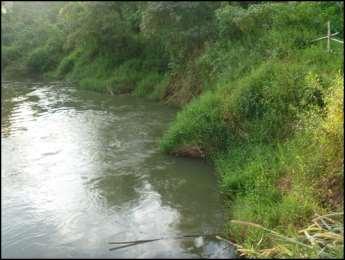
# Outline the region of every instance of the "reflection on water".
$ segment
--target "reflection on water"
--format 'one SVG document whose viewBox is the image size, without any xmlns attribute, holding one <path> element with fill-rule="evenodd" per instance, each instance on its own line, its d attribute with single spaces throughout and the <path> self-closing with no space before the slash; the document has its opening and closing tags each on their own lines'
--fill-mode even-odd
<svg viewBox="0 0 345 260">
<path fill-rule="evenodd" d="M 102 257 L 106 258 L 133 257 L 230 257 L 234 254 L 229 246 L 211 239 L 162 240 L 112 251 L 109 241 L 137 240 L 183 235 L 220 233 L 223 223 L 222 204 L 216 189 L 216 180 L 211 167 L 200 160 L 170 157 L 159 152 L 158 145 L 159 138 L 176 113 L 174 109 L 141 99 L 125 96 L 113 97 L 77 90 L 57 83 L 40 85 L 26 84 L 3 84 L 1 105 L 2 177 L 2 251 L 4 257 Z"/>
</svg>

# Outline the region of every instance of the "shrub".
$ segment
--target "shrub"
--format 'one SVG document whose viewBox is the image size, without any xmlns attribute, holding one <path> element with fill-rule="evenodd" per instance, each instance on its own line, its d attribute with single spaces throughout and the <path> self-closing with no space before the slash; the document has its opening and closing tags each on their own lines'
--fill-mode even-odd
<svg viewBox="0 0 345 260">
<path fill-rule="evenodd" d="M 3 46 L 2 44 L 2 48 L 1 50 L 2 54 L 1 61 L 1 67 L 2 69 L 9 65 L 9 64 L 13 63 L 19 58 L 21 54 L 20 49 L 16 48 L 18 47 L 14 45 L 10 46 Z"/>
<path fill-rule="evenodd" d="M 37 73 L 42 73 L 55 69 L 60 60 L 60 44 L 53 41 L 48 41 L 48 42 L 45 46 L 36 48 L 32 51 L 27 58 L 26 64 L 31 71 Z"/>
<path fill-rule="evenodd" d="M 177 114 L 176 120 L 165 134 L 163 137 L 161 144 L 162 149 L 166 151 L 172 151 L 183 146 L 196 145 L 200 148 L 206 150 L 209 154 L 227 148 L 230 144 L 232 140 L 232 137 L 230 133 L 230 129 L 226 126 L 224 117 L 222 111 L 223 107 L 221 97 L 211 92 L 207 92 L 199 99 L 191 103 L 182 111 Z"/>
<path fill-rule="evenodd" d="M 64 76 L 68 73 L 72 71 L 76 63 L 76 60 L 78 56 L 78 52 L 73 52 L 73 53 L 63 58 L 60 63 L 58 67 L 57 68 L 57 75 L 60 76 Z"/>
<path fill-rule="evenodd" d="M 156 72 L 153 72 L 146 76 L 140 81 L 138 82 L 137 86 L 134 91 L 134 95 L 139 96 L 148 96 L 154 91 L 156 87 L 160 82 L 162 80 L 163 76 Z"/>
<path fill-rule="evenodd" d="M 107 92 L 107 87 L 106 82 L 104 79 L 90 78 L 85 78 L 81 80 L 80 80 L 79 84 L 80 88 L 87 90 L 91 90 L 99 92 L 103 92 L 103 93 Z"/>
</svg>

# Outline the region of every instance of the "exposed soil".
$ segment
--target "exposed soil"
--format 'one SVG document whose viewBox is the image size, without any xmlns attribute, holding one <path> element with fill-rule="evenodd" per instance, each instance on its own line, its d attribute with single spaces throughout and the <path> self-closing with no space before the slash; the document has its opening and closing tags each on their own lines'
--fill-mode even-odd
<svg viewBox="0 0 345 260">
<path fill-rule="evenodd" d="M 320 195 L 321 202 L 325 205 L 333 209 L 338 209 L 339 205 L 343 205 L 344 199 L 344 181 L 343 176 L 339 175 L 334 175 L 332 176 L 328 176 L 322 179 L 319 184 L 318 188 L 323 191 Z"/>
<path fill-rule="evenodd" d="M 205 153 L 203 150 L 196 146 L 193 146 L 189 147 L 184 147 L 176 150 L 172 152 L 172 155 L 186 157 L 198 158 L 202 158 L 205 157 Z"/>
</svg>

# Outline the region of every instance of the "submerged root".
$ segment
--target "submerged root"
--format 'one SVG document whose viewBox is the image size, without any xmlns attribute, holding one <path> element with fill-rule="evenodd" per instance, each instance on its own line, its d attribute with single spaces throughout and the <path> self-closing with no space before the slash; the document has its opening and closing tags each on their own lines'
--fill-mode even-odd
<svg viewBox="0 0 345 260">
<path fill-rule="evenodd" d="M 205 153 L 202 149 L 197 146 L 191 146 L 189 147 L 184 147 L 176 150 L 170 153 L 172 154 L 172 155 L 184 157 L 199 158 L 203 158 L 205 157 Z"/>
</svg>

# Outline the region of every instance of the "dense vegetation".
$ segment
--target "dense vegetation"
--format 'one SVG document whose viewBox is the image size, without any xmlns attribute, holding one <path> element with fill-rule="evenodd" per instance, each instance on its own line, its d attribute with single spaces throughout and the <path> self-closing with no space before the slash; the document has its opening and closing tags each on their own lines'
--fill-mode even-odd
<svg viewBox="0 0 345 260">
<path fill-rule="evenodd" d="M 47 4 L 42 2 L 40 7 L 35 3 L 16 3 L 2 18 L 2 69 L 4 77 L 41 75 L 47 78 L 72 80 L 81 88 L 116 94 L 129 93 L 181 106 L 181 110 L 161 141 L 162 150 L 175 154 L 187 154 L 192 151 L 214 163 L 219 176 L 221 190 L 229 203 L 230 218 L 262 225 L 268 229 L 296 239 L 307 245 L 311 240 L 301 238 L 298 230 L 309 225 L 314 214 L 324 214 L 343 210 L 343 45 L 332 41 L 331 52 L 326 52 L 326 41 L 310 42 L 314 39 L 326 35 L 326 22 L 331 20 L 332 32 L 339 32 L 338 38 L 343 38 L 343 2 L 291 2 L 285 3 L 223 2 L 58 2 Z M 281 240 L 255 225 L 241 225 L 229 221 L 226 230 L 227 237 L 241 245 L 242 251 L 250 256 L 285 257 L 342 257 L 343 243 L 338 230 L 327 230 L 329 238 L 322 241 L 330 246 L 323 248 L 317 239 L 308 246 Z"/>
</svg>

